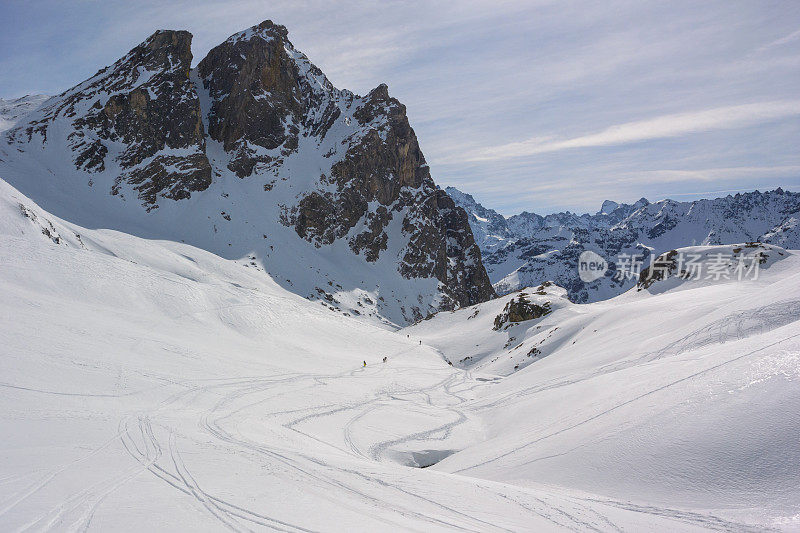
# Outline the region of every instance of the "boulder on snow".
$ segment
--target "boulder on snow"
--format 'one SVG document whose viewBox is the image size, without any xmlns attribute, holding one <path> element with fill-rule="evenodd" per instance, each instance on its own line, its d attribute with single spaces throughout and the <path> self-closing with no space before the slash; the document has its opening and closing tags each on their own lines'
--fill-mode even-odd
<svg viewBox="0 0 800 533">
<path fill-rule="evenodd" d="M 517 323 L 540 318 L 551 312 L 550 303 L 546 302 L 541 305 L 528 301 L 526 293 L 521 293 L 516 297 L 511 299 L 504 308 L 502 313 L 496 316 L 493 329 L 498 330 L 502 329 L 505 325 Z"/>
</svg>

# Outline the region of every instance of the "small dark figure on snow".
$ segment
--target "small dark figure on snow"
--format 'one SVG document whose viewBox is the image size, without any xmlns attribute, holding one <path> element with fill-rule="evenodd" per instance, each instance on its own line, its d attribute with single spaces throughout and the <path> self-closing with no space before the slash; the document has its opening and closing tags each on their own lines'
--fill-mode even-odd
<svg viewBox="0 0 800 533">
<path fill-rule="evenodd" d="M 363 367 L 366 367 L 367 365 L 366 361 L 363 361 Z"/>
<path fill-rule="evenodd" d="M 383 357 L 383 363 L 386 363 L 387 361 L 387 357 L 385 357 L 387 356 Z"/>
</svg>

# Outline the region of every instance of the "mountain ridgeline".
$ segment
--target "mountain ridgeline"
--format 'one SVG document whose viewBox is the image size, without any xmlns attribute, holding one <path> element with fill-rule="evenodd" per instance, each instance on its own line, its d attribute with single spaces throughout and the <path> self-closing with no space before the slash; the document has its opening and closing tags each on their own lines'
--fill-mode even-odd
<svg viewBox="0 0 800 533">
<path fill-rule="evenodd" d="M 566 289 L 572 302 L 585 303 L 613 297 L 634 286 L 637 280 L 636 276 L 625 276 L 620 257 L 638 257 L 646 268 L 651 259 L 666 251 L 685 246 L 730 244 L 757 241 L 792 249 L 800 249 L 800 194 L 781 190 L 730 195 L 723 198 L 685 202 L 667 200 L 651 203 L 643 198 L 633 204 L 621 204 L 611 201 L 604 201 L 600 211 L 593 215 L 564 212 L 544 216 L 526 212 L 506 218 L 476 202 L 472 196 L 451 187 L 446 191 L 468 214 L 475 238 L 482 250 L 484 263 L 497 292 L 504 294 L 549 280 Z M 579 278 L 578 259 L 584 250 L 590 250 L 607 259 L 609 268 L 604 276 L 588 284 Z"/>
<path fill-rule="evenodd" d="M 544 216 L 526 212 L 506 218 L 458 190 L 437 188 L 403 106 L 382 83 L 363 97 L 337 88 L 290 41 L 285 27 L 266 21 L 233 35 L 212 50 L 193 68 L 190 32 L 159 30 L 109 67 L 61 94 L 48 99 L 38 96 L 0 102 L 0 176 L 51 213 L 87 228 L 108 228 L 147 238 L 186 242 L 270 275 L 281 286 L 340 313 L 390 325 L 409 324 L 437 312 L 471 305 L 549 280 L 565 288 L 571 301 L 582 303 L 613 297 L 635 285 L 635 276 L 621 276 L 620 256 L 638 256 L 642 261 L 681 246 L 760 241 L 788 248 L 800 248 L 800 194 L 779 190 L 689 202 L 639 200 L 631 205 L 605 201 L 597 214 L 558 213 Z M 590 249 L 609 261 L 606 276 L 585 284 L 577 273 L 578 256 Z"/>
<path fill-rule="evenodd" d="M 267 21 L 229 37 L 192 68 L 191 33 L 159 30 L 112 65 L 21 117 L 0 140 L 0 176 L 60 217 L 93 228 L 110 228 L 146 237 L 184 241 L 268 273 L 282 286 L 345 314 L 370 316 L 387 323 L 406 324 L 438 311 L 485 301 L 495 296 L 464 210 L 435 185 L 404 108 L 381 84 L 364 97 L 334 87 L 322 72 L 291 44 L 285 27 Z"/>
</svg>

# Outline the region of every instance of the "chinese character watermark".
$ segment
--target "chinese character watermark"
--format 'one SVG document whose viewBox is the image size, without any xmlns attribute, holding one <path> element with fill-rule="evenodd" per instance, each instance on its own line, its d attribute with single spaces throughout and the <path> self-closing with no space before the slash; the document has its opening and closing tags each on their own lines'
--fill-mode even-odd
<svg viewBox="0 0 800 533">
<path fill-rule="evenodd" d="M 640 282 L 662 280 L 672 276 L 692 281 L 705 280 L 717 282 L 732 280 L 758 280 L 760 266 L 764 261 L 764 255 L 760 251 L 750 254 L 739 253 L 739 248 L 732 251 L 723 251 L 705 254 L 694 252 L 674 251 L 658 256 L 651 254 L 647 262 L 647 256 L 624 253 L 618 255 L 615 263 L 616 267 L 613 277 L 616 281 L 636 280 Z M 608 263 L 600 256 L 594 252 L 584 250 L 579 259 L 579 273 L 581 280 L 587 283 L 603 277 L 608 269 Z"/>
</svg>

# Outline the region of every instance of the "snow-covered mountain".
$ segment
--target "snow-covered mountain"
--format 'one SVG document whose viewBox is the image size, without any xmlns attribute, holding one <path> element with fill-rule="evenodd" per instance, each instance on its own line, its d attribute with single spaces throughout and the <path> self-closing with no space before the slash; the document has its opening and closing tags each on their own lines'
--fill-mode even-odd
<svg viewBox="0 0 800 533">
<path fill-rule="evenodd" d="M 192 69 L 191 34 L 184 31 L 158 31 L 117 62 L 23 116 L 0 139 L 0 176 L 55 214 L 87 227 L 116 229 L 144 237 L 186 242 L 265 271 L 285 288 L 341 312 L 397 324 L 415 321 L 433 312 L 487 300 L 494 295 L 464 213 L 433 181 L 403 106 L 381 85 L 364 97 L 333 87 L 323 73 L 289 42 L 286 28 L 267 21 L 227 38 Z"/>
<path fill-rule="evenodd" d="M 567 300 L 564 290 L 549 284 L 434 317 L 396 332 L 332 312 L 287 290 L 247 263 L 226 259 L 184 243 L 145 239 L 112 230 L 85 228 L 57 217 L 0 179 L 0 486 L 0 527 L 4 530 L 156 531 L 269 530 L 300 531 L 729 531 L 798 530 L 800 512 L 797 476 L 800 430 L 800 254 L 765 245 L 758 278 L 715 282 L 668 277 L 607 301 L 579 306 Z M 704 254 L 754 252 L 755 246 L 700 246 L 686 251 Z"/>
<path fill-rule="evenodd" d="M 526 212 L 506 218 L 476 202 L 471 196 L 449 186 L 447 193 L 467 211 L 476 241 L 482 249 L 484 264 L 497 292 L 503 294 L 550 280 L 565 288 L 570 299 L 575 302 L 590 302 L 617 296 L 637 283 L 633 270 L 631 257 L 636 257 L 644 268 L 659 254 L 677 247 L 757 241 L 774 244 L 791 249 L 800 249 L 800 230 L 796 224 L 800 214 L 800 194 L 781 190 L 731 195 L 723 198 L 685 202 L 663 200 L 652 204 L 643 198 L 633 204 L 621 204 L 606 200 L 596 214 L 557 213 L 544 216 Z M 580 279 L 578 267 L 578 258 L 586 249 L 595 252 L 609 263 L 605 276 L 587 283 Z"/>
<path fill-rule="evenodd" d="M 0 131 L 4 131 L 11 128 L 21 117 L 29 113 L 39 107 L 48 97 L 44 95 L 28 95 L 14 99 L 6 99 L 0 98 Z"/>
</svg>

